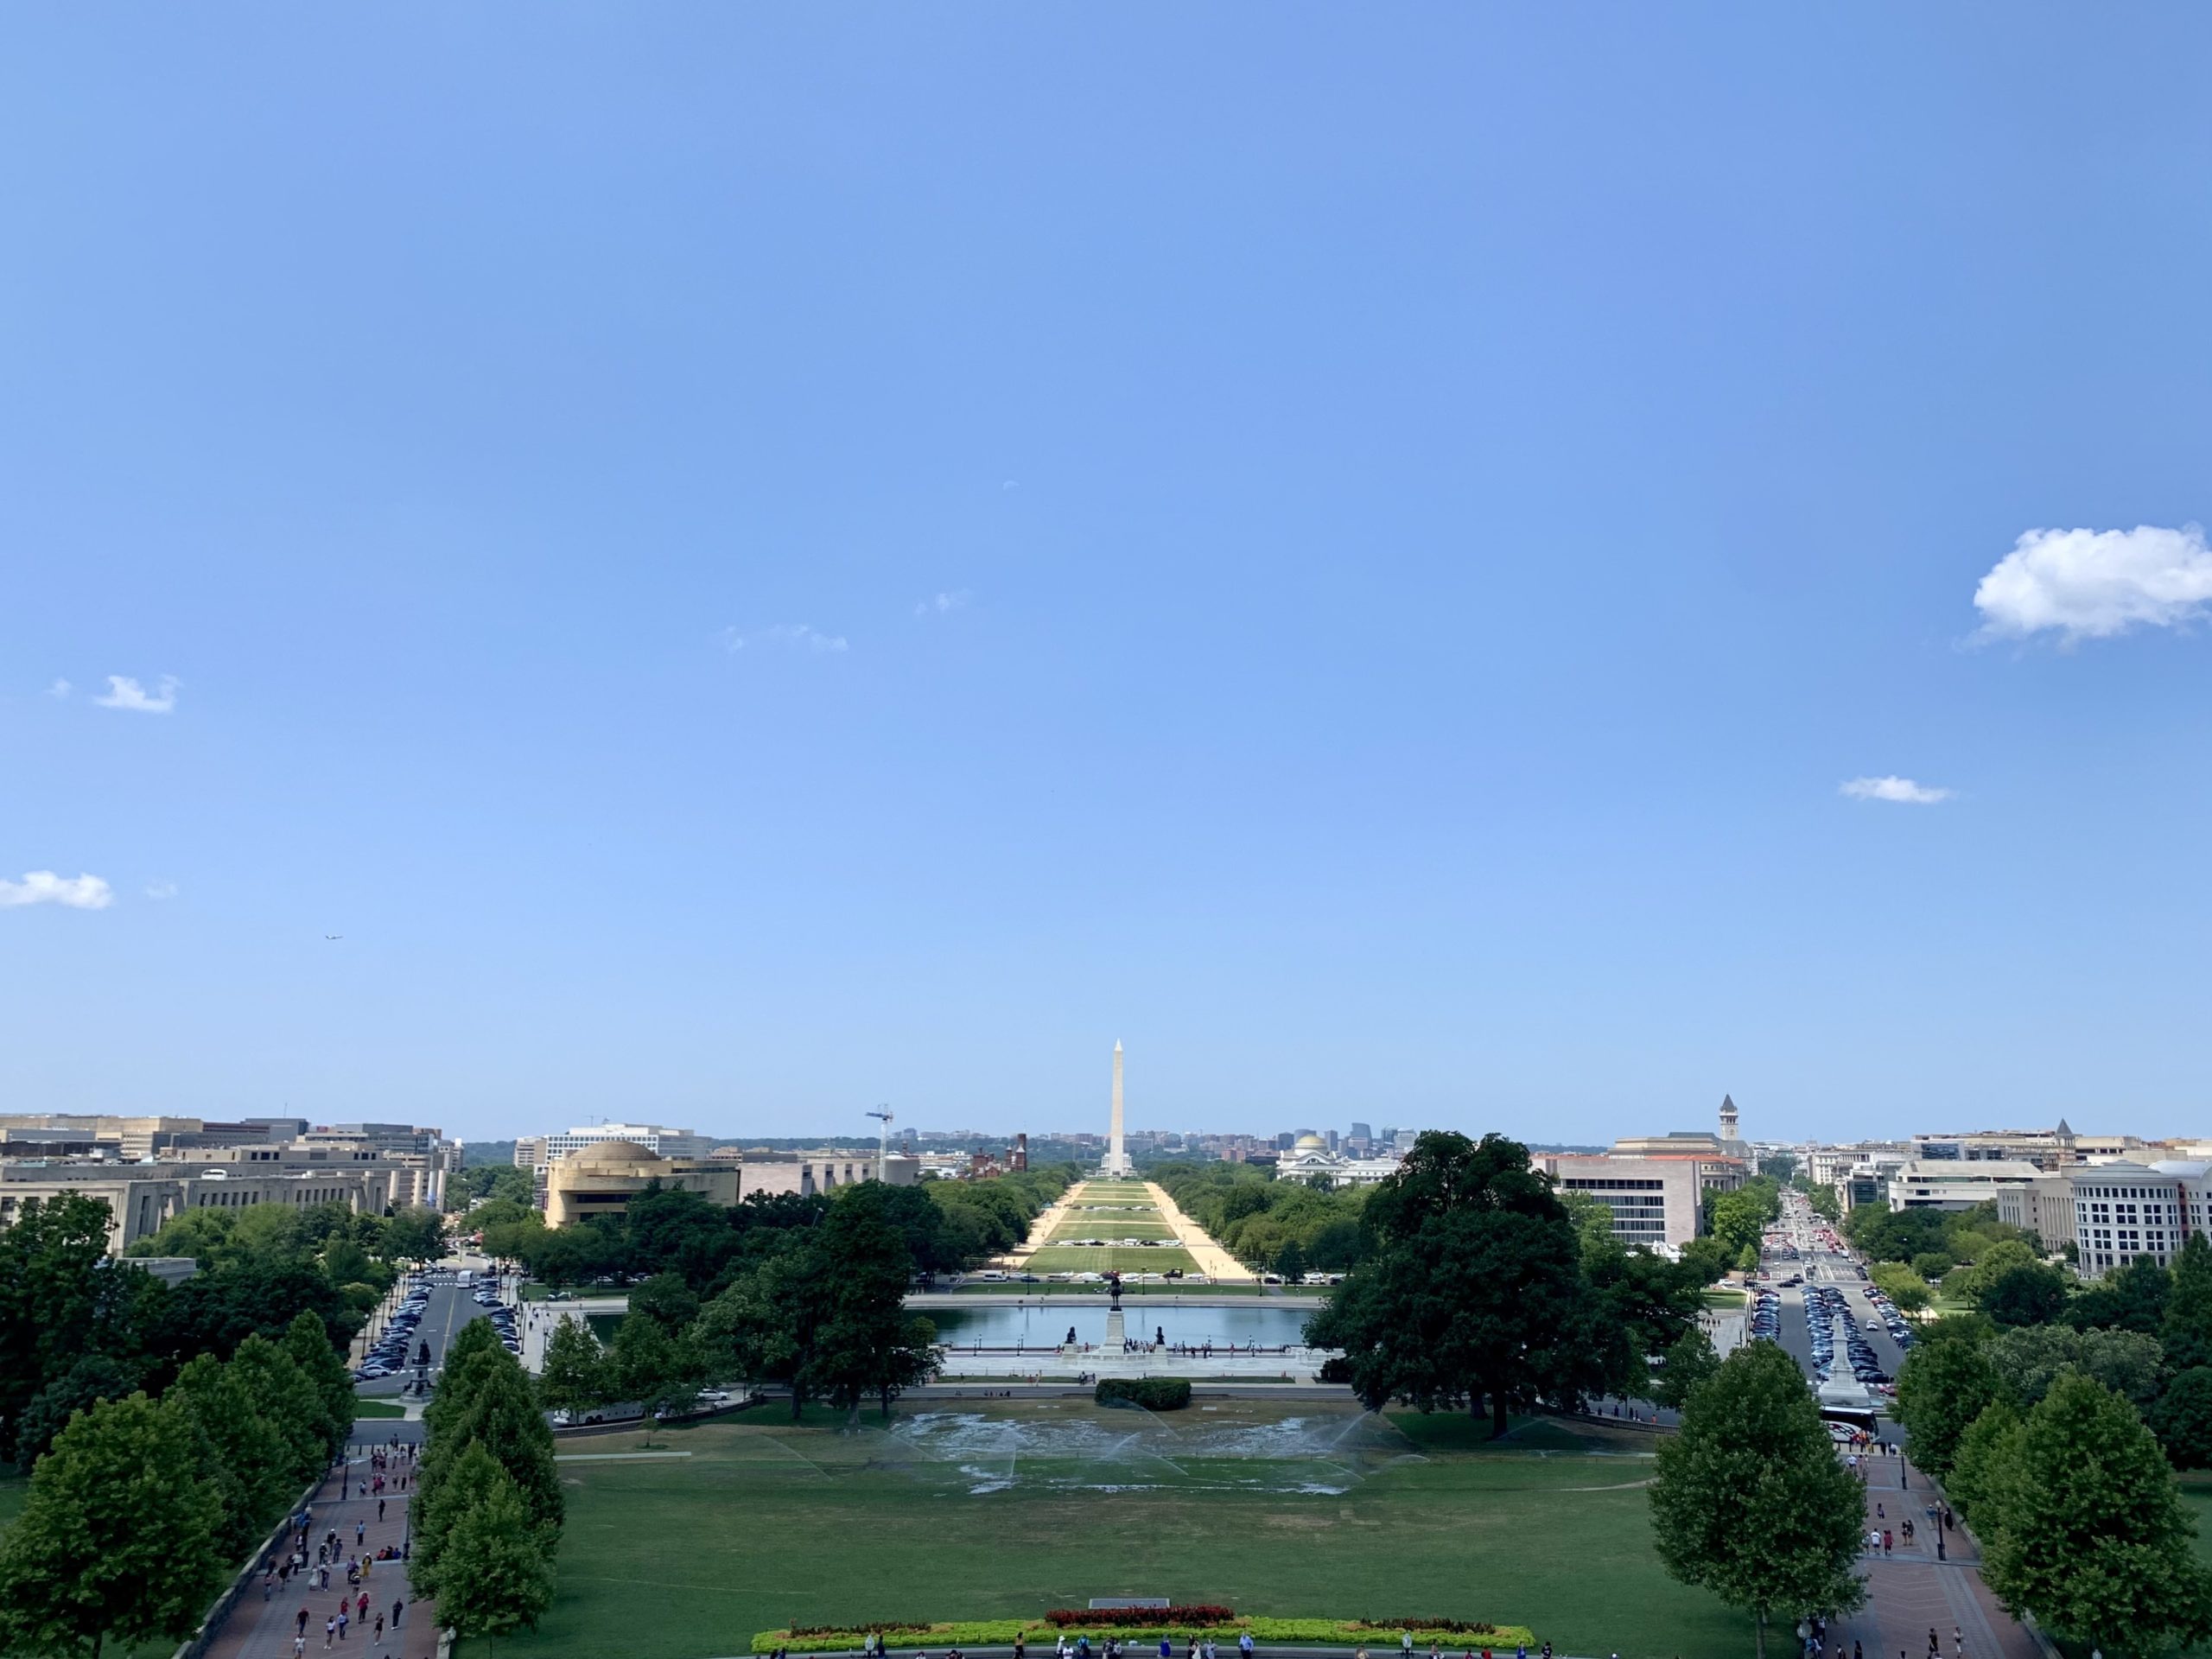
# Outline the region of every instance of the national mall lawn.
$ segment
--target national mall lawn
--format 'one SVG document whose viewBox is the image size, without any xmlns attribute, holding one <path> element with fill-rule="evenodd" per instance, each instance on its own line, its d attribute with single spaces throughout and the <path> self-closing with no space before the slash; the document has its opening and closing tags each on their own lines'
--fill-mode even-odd
<svg viewBox="0 0 2212 1659">
<path fill-rule="evenodd" d="M 1088 1402 L 931 1401 L 901 1404 L 887 1433 L 872 1411 L 856 1434 L 836 1414 L 811 1409 L 796 1427 L 782 1406 L 654 1434 L 652 1450 L 690 1454 L 646 1460 L 608 1456 L 645 1450 L 642 1435 L 563 1438 L 561 1470 L 569 1504 L 555 1603 L 537 1632 L 499 1643 L 512 1656 L 620 1654 L 637 1659 L 690 1659 L 745 1654 L 755 1632 L 799 1624 L 1029 1617 L 1114 1593 L 1231 1605 L 1243 1612 L 1290 1617 L 1446 1617 L 1529 1625 L 1568 1655 L 1750 1656 L 1750 1622 L 1665 1576 L 1651 1547 L 1646 1487 L 1653 1471 L 1649 1435 L 1529 1421 L 1500 1447 L 1463 1416 L 1363 1415 L 1350 1402 L 1204 1401 L 1197 1407 L 1164 1417 L 1098 1408 Z"/>
</svg>

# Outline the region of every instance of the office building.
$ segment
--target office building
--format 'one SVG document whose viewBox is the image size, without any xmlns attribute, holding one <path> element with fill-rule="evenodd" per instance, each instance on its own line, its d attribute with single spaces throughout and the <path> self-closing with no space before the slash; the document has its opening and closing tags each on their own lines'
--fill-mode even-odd
<svg viewBox="0 0 2212 1659">
<path fill-rule="evenodd" d="M 827 1148 L 810 1151 L 749 1151 L 743 1154 L 741 1197 L 790 1193 L 805 1197 L 877 1178 L 878 1153 L 866 1148 Z M 942 1179 L 960 1179 L 972 1173 L 971 1154 L 965 1153 L 891 1154 L 884 1161 L 883 1177 L 890 1185 L 917 1185 L 925 1170 L 933 1165 Z"/>
<path fill-rule="evenodd" d="M 2025 1185 L 2044 1173 L 2033 1163 L 2018 1160 L 1964 1159 L 1909 1160 L 1889 1180 L 1889 1208 L 1894 1211 L 1915 1209 L 1959 1211 L 1996 1199 L 1999 1189 Z"/>
</svg>

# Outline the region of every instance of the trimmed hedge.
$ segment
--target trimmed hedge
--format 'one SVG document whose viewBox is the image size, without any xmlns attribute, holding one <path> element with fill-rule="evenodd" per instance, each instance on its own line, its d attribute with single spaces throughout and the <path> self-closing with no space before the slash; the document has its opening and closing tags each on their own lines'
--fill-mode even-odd
<svg viewBox="0 0 2212 1659">
<path fill-rule="evenodd" d="M 1448 1620 L 1408 1622 L 1247 1617 L 1216 1623 L 1163 1623 L 1141 1626 L 1101 1623 L 1089 1626 L 1060 1626 L 1041 1619 L 1012 1619 L 908 1624 L 879 1624 L 836 1630 L 817 1627 L 760 1632 L 752 1640 L 751 1651 L 762 1655 L 781 1648 L 798 1653 L 859 1649 L 869 1635 L 881 1636 L 887 1648 L 929 1649 L 952 1646 L 1008 1646 L 1019 1637 L 1048 1650 L 1058 1637 L 1091 1630 L 1132 1642 L 1155 1643 L 1163 1636 L 1174 1640 L 1249 1630 L 1256 1642 L 1352 1645 L 1384 1634 L 1394 1641 L 1400 1630 L 1409 1630 L 1418 1644 L 1433 1640 L 1443 1645 L 1488 1645 L 1494 1649 L 1537 1645 L 1530 1628 Z M 1101 1619 L 1120 1611 L 1147 1611 L 1155 1616 L 1172 1610 L 1100 1610 Z"/>
<path fill-rule="evenodd" d="M 1154 1377 L 1150 1378 L 1103 1378 L 1095 1387 L 1094 1402 L 1101 1406 L 1131 1405 L 1157 1413 L 1188 1408 L 1192 1398 L 1192 1385 L 1187 1378 Z"/>
</svg>

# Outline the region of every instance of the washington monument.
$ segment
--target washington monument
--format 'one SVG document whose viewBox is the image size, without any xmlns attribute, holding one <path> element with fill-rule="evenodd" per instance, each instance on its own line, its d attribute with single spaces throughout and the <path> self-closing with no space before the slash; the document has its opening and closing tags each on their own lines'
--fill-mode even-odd
<svg viewBox="0 0 2212 1659">
<path fill-rule="evenodd" d="M 1101 1168 L 1101 1174 L 1107 1177 L 1127 1176 L 1134 1173 L 1134 1167 L 1124 1148 L 1123 1077 L 1123 1054 L 1122 1043 L 1117 1039 L 1114 1049 L 1112 1088 L 1109 1149 Z"/>
</svg>

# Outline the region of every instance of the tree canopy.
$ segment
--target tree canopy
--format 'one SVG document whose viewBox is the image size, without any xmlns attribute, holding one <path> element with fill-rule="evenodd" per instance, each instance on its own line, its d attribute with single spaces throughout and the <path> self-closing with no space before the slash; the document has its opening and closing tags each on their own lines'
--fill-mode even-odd
<svg viewBox="0 0 2212 1659">
<path fill-rule="evenodd" d="M 1651 1506 L 1656 1546 L 1669 1573 L 1753 1615 L 1760 1654 L 1770 1618 L 1845 1611 L 1859 1605 L 1865 1590 L 1856 1571 L 1864 1511 L 1861 1489 L 1839 1460 L 1796 1363 L 1774 1344 L 1751 1343 L 1734 1352 L 1688 1395 L 1678 1434 L 1660 1440 Z"/>
<path fill-rule="evenodd" d="M 1422 1134 L 1398 1173 L 1375 1186 L 1364 1208 L 1365 1254 L 1306 1329 L 1309 1343 L 1344 1349 L 1352 1389 L 1371 1410 L 1395 1397 L 1427 1409 L 1462 1407 L 1478 1414 L 1487 1400 L 1495 1435 L 1505 1433 L 1510 1411 L 1545 1402 L 1573 1406 L 1599 1390 L 1628 1386 L 1634 1376 L 1634 1350 L 1623 1324 L 1583 1270 L 1580 1241 L 1565 1209 L 1520 1144 L 1492 1134 L 1478 1144 L 1456 1133 Z"/>
</svg>

